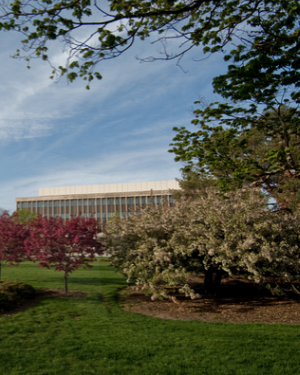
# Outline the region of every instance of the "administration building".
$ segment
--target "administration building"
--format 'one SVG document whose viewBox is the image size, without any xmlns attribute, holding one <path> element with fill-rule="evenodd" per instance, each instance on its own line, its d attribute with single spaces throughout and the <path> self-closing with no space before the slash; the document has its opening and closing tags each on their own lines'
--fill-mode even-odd
<svg viewBox="0 0 300 375">
<path fill-rule="evenodd" d="M 116 213 L 125 218 L 132 213 L 137 213 L 149 205 L 158 205 L 165 201 L 169 205 L 173 204 L 172 191 L 180 189 L 178 181 L 172 180 L 170 181 L 138 182 L 134 183 L 124 183 L 97 185 L 73 186 L 61 187 L 39 188 L 39 197 L 30 197 L 16 198 L 16 211 L 23 209 L 28 209 L 34 213 L 38 213 L 44 216 L 60 216 L 65 220 L 69 219 L 72 215 L 76 215 L 80 214 L 85 217 L 95 216 L 100 224 L 105 224 L 108 218 L 112 216 Z"/>
</svg>

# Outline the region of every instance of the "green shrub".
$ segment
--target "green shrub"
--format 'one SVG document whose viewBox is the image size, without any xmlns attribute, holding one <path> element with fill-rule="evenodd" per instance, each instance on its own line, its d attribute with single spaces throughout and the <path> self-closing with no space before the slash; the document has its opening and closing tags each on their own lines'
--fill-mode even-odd
<svg viewBox="0 0 300 375">
<path fill-rule="evenodd" d="M 5 282 L 0 281 L 0 311 L 4 311 L 9 310 L 13 308 L 23 301 L 32 298 L 35 294 L 35 289 L 30 285 L 23 283 L 19 283 L 11 281 L 3 281 Z"/>
<path fill-rule="evenodd" d="M 3 311 L 11 309 L 14 306 L 8 294 L 3 292 L 0 292 L 0 312 Z"/>
</svg>

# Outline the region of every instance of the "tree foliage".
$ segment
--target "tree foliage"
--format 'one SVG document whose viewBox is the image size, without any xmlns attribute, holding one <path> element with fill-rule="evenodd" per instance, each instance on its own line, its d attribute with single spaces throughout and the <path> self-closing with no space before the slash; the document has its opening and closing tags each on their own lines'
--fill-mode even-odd
<svg viewBox="0 0 300 375">
<path fill-rule="evenodd" d="M 38 214 L 33 212 L 32 213 L 30 209 L 24 208 L 26 209 L 22 209 L 15 212 L 15 216 L 17 221 L 22 224 L 26 224 L 29 225 L 31 221 L 32 221 L 38 217 Z"/>
<path fill-rule="evenodd" d="M 11 3 L 1 0 L 1 18 L 0 29 L 5 30 L 16 30 L 24 34 L 23 44 L 26 58 L 39 57 L 47 61 L 52 40 L 59 40 L 70 54 L 67 64 L 54 69 L 54 74 L 60 75 L 67 72 L 69 81 L 74 80 L 78 75 L 89 81 L 95 77 L 100 79 L 101 75 L 93 69 L 100 61 L 117 57 L 129 49 L 138 38 L 142 40 L 151 37 L 151 41 L 161 42 L 163 54 L 156 57 L 150 57 L 145 60 L 162 59 L 180 59 L 187 51 L 200 45 L 205 53 L 224 52 L 225 60 L 232 60 L 240 65 L 231 65 L 230 70 L 236 77 L 232 80 L 233 86 L 239 86 L 239 79 L 247 75 L 249 90 L 247 85 L 242 89 L 234 90 L 237 96 L 249 96 L 249 92 L 258 96 L 263 92 L 276 90 L 278 76 L 287 85 L 298 81 L 297 71 L 299 67 L 297 60 L 299 39 L 298 19 L 300 8 L 297 0 L 181 0 L 153 0 L 149 1 L 119 0 L 94 1 L 86 0 L 30 0 L 26 1 L 16 0 Z M 224 77 L 220 78 L 223 87 L 222 92 L 225 96 L 233 90 L 232 85 L 223 85 Z M 23 55 L 18 49 L 16 56 Z M 253 82 L 257 88 L 257 93 L 253 86 Z"/>
<path fill-rule="evenodd" d="M 243 274 L 259 282 L 263 282 L 266 276 L 280 277 L 290 282 L 294 276 L 299 274 L 300 266 L 300 240 L 299 236 L 300 220 L 298 213 L 287 214 L 282 211 L 272 212 L 266 209 L 266 197 L 254 190 L 239 190 L 220 196 L 216 190 L 208 189 L 206 194 L 194 199 L 183 199 L 177 202 L 174 207 L 161 206 L 147 209 L 142 215 L 132 216 L 127 220 L 115 218 L 107 224 L 105 241 L 112 255 L 112 263 L 126 274 L 129 280 L 134 280 L 140 288 L 151 293 L 154 298 L 161 296 L 166 297 L 170 288 L 181 284 L 181 292 L 194 298 L 196 293 L 187 283 L 188 274 L 205 272 L 205 289 L 212 293 L 224 274 Z"/>
<path fill-rule="evenodd" d="M 294 209 L 300 199 L 299 193 L 300 183 L 300 138 L 299 111 L 294 108 L 287 108 L 280 105 L 267 112 L 263 112 L 260 116 L 245 115 L 248 109 L 240 108 L 234 108 L 227 105 L 219 105 L 217 108 L 210 106 L 203 110 L 195 111 L 198 118 L 194 122 L 200 129 L 193 132 L 183 127 L 179 129 L 175 128 L 178 133 L 173 140 L 171 152 L 176 154 L 175 160 L 184 162 L 183 172 L 187 179 L 204 181 L 208 179 L 218 185 L 222 192 L 237 188 L 253 186 L 260 187 L 270 195 L 281 208 Z"/>
<path fill-rule="evenodd" d="M 4 265 L 8 264 L 11 265 L 17 265 L 26 258 L 26 254 L 25 241 L 28 236 L 29 232 L 28 227 L 19 223 L 17 214 L 9 215 L 5 210 L 0 217 L 0 279 L 1 277 L 1 271 Z"/>
<path fill-rule="evenodd" d="M 224 191 L 247 186 L 260 186 L 275 200 L 280 208 L 293 209 L 299 198 L 300 161 L 299 90 L 300 61 L 299 57 L 299 15 L 300 7 L 298 2 L 293 3 L 285 1 L 267 2 L 253 2 L 253 13 L 238 26 L 235 24 L 226 45 L 218 44 L 215 50 L 224 50 L 224 58 L 228 63 L 227 73 L 214 77 L 213 82 L 214 91 L 222 96 L 224 102 L 215 102 L 195 110 L 196 118 L 191 122 L 200 128 L 192 132 L 184 127 L 174 129 L 177 133 L 169 151 L 175 153 L 175 160 L 184 162 L 183 173 L 189 179 L 197 175 L 202 179 L 211 179 Z M 234 12 L 228 19 L 237 17 Z M 235 1 L 235 6 L 242 3 Z M 233 40 L 230 48 L 229 39 Z"/>
<path fill-rule="evenodd" d="M 64 222 L 61 217 L 52 217 L 48 218 L 40 215 L 28 215 L 27 211 L 23 211 L 10 215 L 5 211 L 0 217 L 0 279 L 1 277 L 1 269 L 5 264 L 16 265 L 25 260 L 38 261 L 40 266 L 49 268 L 54 266 L 55 270 L 64 271 L 65 291 L 67 293 L 67 278 L 69 274 L 76 270 L 81 266 L 89 267 L 89 262 L 94 260 L 95 255 L 100 254 L 104 251 L 104 247 L 99 241 L 97 235 L 99 235 L 98 222 L 93 218 L 73 217 L 69 220 Z"/>
<path fill-rule="evenodd" d="M 88 263 L 94 259 L 95 255 L 103 253 L 103 247 L 96 238 L 99 231 L 97 221 L 93 218 L 73 217 L 69 220 L 64 222 L 61 217 L 43 217 L 39 215 L 32 223 L 30 232 L 26 242 L 26 248 L 30 256 L 31 260 L 38 261 L 40 266 L 48 268 L 53 267 L 58 271 L 63 271 L 64 277 L 65 292 L 68 292 L 67 283 L 67 278 L 69 274 L 76 270 L 81 266 L 90 267 Z"/>
</svg>

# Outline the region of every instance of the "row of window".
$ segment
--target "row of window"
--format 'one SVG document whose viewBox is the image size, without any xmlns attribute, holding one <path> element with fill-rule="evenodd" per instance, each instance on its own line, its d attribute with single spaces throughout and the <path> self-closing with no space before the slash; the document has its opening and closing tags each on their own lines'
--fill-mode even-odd
<svg viewBox="0 0 300 375">
<path fill-rule="evenodd" d="M 27 209 L 25 208 L 33 209 L 37 208 L 68 207 L 74 207 L 78 208 L 83 207 L 90 207 L 89 211 L 91 212 L 94 206 L 101 207 L 112 206 L 116 207 L 120 205 L 135 206 L 142 206 L 144 207 L 149 204 L 156 204 L 158 205 L 165 201 L 169 201 L 171 205 L 175 200 L 170 196 L 144 196 L 142 197 L 124 197 L 88 199 L 62 200 L 20 202 L 17 203 L 17 209 Z M 99 209 L 96 211 L 100 211 Z"/>
<path fill-rule="evenodd" d="M 94 217 L 100 221 L 105 221 L 109 219 L 111 217 L 117 214 L 119 217 L 126 218 L 131 214 L 127 213 L 98 213 L 94 216 L 90 214 L 86 213 L 84 213 L 83 212 L 82 217 L 90 218 L 88 217 Z M 71 218 L 72 216 L 72 214 L 55 214 L 53 215 L 49 214 L 44 215 L 49 218 L 50 216 L 57 217 L 62 217 L 62 219 L 67 220 Z"/>
</svg>

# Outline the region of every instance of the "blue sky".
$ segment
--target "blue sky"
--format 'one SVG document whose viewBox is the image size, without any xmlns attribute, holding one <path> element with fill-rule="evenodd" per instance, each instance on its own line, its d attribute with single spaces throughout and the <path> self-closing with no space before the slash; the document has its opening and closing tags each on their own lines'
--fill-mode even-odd
<svg viewBox="0 0 300 375">
<path fill-rule="evenodd" d="M 193 102 L 204 96 L 207 102 L 217 99 L 213 95 L 211 85 L 212 78 L 224 71 L 222 56 L 218 54 L 200 62 L 194 61 L 200 57 L 200 49 L 193 49 L 181 62 L 182 69 L 176 66 L 176 61 L 158 61 L 151 63 L 141 63 L 135 56 L 146 57 L 156 53 L 157 45 L 152 45 L 147 41 L 136 43 L 133 48 L 119 58 L 101 63 L 98 68 L 103 77 L 102 81 L 92 82 L 90 91 L 85 89 L 85 82 L 79 80 L 69 85 L 63 77 L 57 84 L 49 79 L 51 69 L 47 63 L 39 60 L 32 61 L 31 69 L 27 69 L 24 61 L 15 60 L 10 57 L 20 45 L 20 36 L 15 33 L 1 33 L 1 85 L 0 92 L 2 107 L 0 114 L 0 150 L 1 154 L 0 207 L 14 212 L 16 197 L 37 196 L 39 187 L 116 183 L 142 181 L 171 180 L 180 177 L 180 164 L 174 162 L 174 156 L 167 151 L 175 133 L 171 130 L 175 126 L 189 126 L 192 119 Z M 63 45 L 55 44 L 52 60 L 59 63 L 64 61 Z"/>
</svg>

